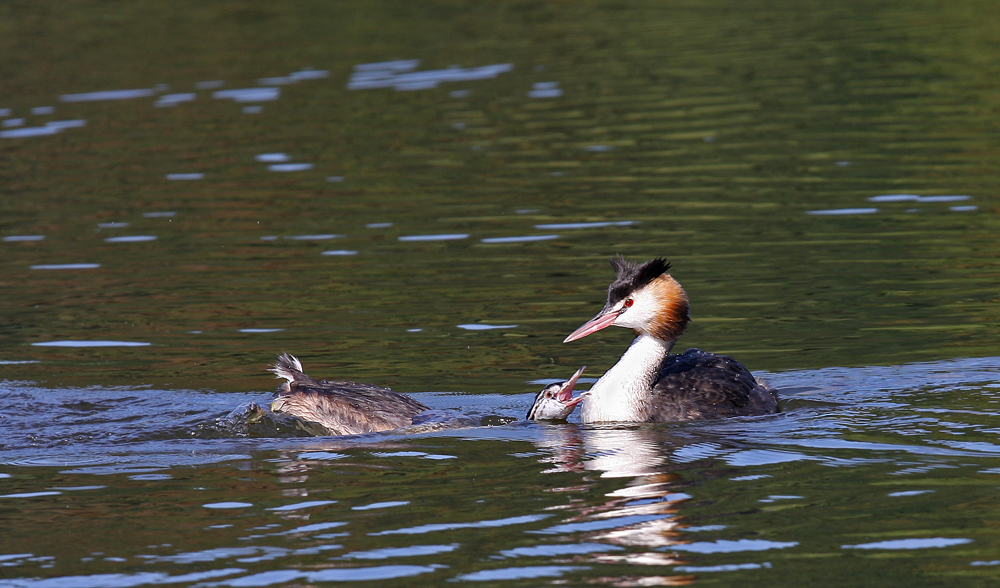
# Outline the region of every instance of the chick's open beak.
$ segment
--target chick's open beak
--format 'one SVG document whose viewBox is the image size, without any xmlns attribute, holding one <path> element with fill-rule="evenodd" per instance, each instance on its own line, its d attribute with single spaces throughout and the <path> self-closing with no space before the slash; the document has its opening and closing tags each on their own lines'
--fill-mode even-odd
<svg viewBox="0 0 1000 588">
<path fill-rule="evenodd" d="M 572 398 L 572 393 L 575 385 L 586 368 L 586 366 L 583 366 L 576 371 L 570 379 L 565 382 L 562 388 L 557 395 L 557 400 L 561 402 L 572 406 L 578 403 L 582 400 L 583 396 L 576 398 Z"/>
</svg>

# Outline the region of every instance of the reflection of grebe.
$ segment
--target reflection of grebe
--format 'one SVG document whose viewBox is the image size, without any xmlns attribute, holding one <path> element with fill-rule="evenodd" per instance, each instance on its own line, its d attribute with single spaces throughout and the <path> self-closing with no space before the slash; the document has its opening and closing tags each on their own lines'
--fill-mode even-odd
<svg viewBox="0 0 1000 588">
<path fill-rule="evenodd" d="M 592 388 L 582 408 L 582 422 L 664 422 L 774 413 L 778 411 L 776 392 L 754 378 L 750 371 L 731 357 L 691 349 L 677 356 L 668 353 L 690 321 L 687 296 L 681 286 L 667 272 L 670 264 L 659 258 L 638 265 L 618 256 L 610 261 L 618 276 L 609 288 L 607 303 L 600 313 L 568 336 L 564 342 L 574 341 L 612 325 L 632 328 L 638 336 L 623 356 Z"/>
<path fill-rule="evenodd" d="M 564 517 L 555 526 L 563 529 L 576 527 L 585 532 L 582 541 L 666 549 L 685 540 L 680 532 L 685 525 L 680 509 L 689 496 L 682 491 L 689 486 L 670 463 L 670 453 L 690 439 L 673 436 L 674 429 L 593 426 L 589 427 L 546 427 L 536 444 L 546 456 L 541 462 L 551 465 L 543 473 L 587 472 L 599 473 L 600 483 L 597 476 L 584 474 L 579 485 L 561 486 L 544 485 L 546 492 L 564 492 L 587 497 L 552 506 L 546 510 L 558 511 Z M 676 565 L 680 562 L 675 554 L 652 552 L 592 554 L 593 561 L 639 565 Z"/>
<path fill-rule="evenodd" d="M 351 435 L 391 430 L 414 424 L 414 417 L 429 410 L 427 406 L 408 396 L 373 385 L 349 381 L 317 381 L 305 374 L 299 359 L 286 353 L 279 356 L 277 363 L 270 370 L 280 379 L 287 380 L 279 386 L 276 398 L 271 402 L 271 410 L 276 413 L 289 415 L 305 421 L 319 424 L 332 435 Z M 565 420 L 585 395 L 572 399 L 572 391 L 584 368 L 580 368 L 568 381 L 548 385 L 538 394 L 527 416 L 528 420 Z M 458 419 L 451 417 L 450 421 L 467 427 L 473 419 Z M 421 419 L 433 420 L 436 415 L 428 413 Z"/>
</svg>

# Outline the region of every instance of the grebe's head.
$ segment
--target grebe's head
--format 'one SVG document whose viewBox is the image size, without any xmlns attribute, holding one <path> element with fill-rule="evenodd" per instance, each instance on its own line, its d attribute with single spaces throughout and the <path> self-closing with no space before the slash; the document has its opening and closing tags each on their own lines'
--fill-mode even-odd
<svg viewBox="0 0 1000 588">
<path fill-rule="evenodd" d="M 586 322 L 567 337 L 564 342 L 574 341 L 612 325 L 631 328 L 638 334 L 646 334 L 668 341 L 676 340 L 684 331 L 689 321 L 689 306 L 686 294 L 680 284 L 666 273 L 671 265 L 660 257 L 641 264 L 628 261 L 621 256 L 610 259 L 617 276 L 609 287 L 607 304 L 594 318 Z"/>
<path fill-rule="evenodd" d="M 526 417 L 527 420 L 564 420 L 572 413 L 575 408 L 588 394 L 586 392 L 575 398 L 572 397 L 573 388 L 586 366 L 579 368 L 569 380 L 548 385 L 537 394 L 533 404 Z"/>
</svg>

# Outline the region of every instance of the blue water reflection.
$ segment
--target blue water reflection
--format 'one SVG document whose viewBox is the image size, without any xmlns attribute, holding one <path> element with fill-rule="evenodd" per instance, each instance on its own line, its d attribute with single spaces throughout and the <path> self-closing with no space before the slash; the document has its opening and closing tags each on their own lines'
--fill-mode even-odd
<svg viewBox="0 0 1000 588">
<path fill-rule="evenodd" d="M 563 90 L 559 86 L 559 82 L 539 82 L 533 84 L 531 89 L 527 94 L 529 98 L 555 98 L 563 96 Z"/>
<path fill-rule="evenodd" d="M 365 560 L 369 559 L 373 560 L 386 559 L 400 557 L 411 557 L 433 555 L 452 552 L 460 545 L 456 543 L 445 545 L 415 545 L 399 548 L 382 548 L 365 551 L 350 552 L 340 556 L 340 559 L 360 559 Z"/>
<path fill-rule="evenodd" d="M 175 106 L 182 103 L 194 101 L 196 98 L 196 93 L 175 93 L 173 94 L 165 94 L 158 97 L 154 104 L 154 106 L 159 108 Z"/>
<path fill-rule="evenodd" d="M 286 162 L 290 161 L 291 157 L 285 153 L 264 153 L 264 154 L 255 155 L 255 159 L 260 162 L 275 163 Z"/>
<path fill-rule="evenodd" d="M 500 554 L 506 557 L 552 557 L 570 555 L 578 555 L 594 553 L 603 553 L 611 551 L 621 551 L 625 549 L 621 546 L 611 545 L 600 543 L 577 543 L 575 544 L 545 544 L 527 547 L 521 547 L 513 549 L 501 551 Z"/>
<path fill-rule="evenodd" d="M 528 236 L 505 237 L 491 238 L 485 238 L 481 240 L 483 243 L 492 244 L 517 243 L 544 241 L 558 239 L 559 235 L 530 235 Z"/>
<path fill-rule="evenodd" d="M 461 581 L 497 581 L 560 577 L 569 572 L 589 570 L 589 567 L 577 566 L 527 566 L 486 570 L 458 576 L 454 579 Z"/>
<path fill-rule="evenodd" d="M 812 210 L 806 212 L 806 214 L 820 216 L 860 215 L 877 213 L 880 209 L 876 208 L 844 208 L 842 209 Z"/>
<path fill-rule="evenodd" d="M 263 87 L 261 88 L 250 88 L 226 90 L 220 90 L 213 93 L 213 97 L 217 99 L 230 99 L 238 103 L 243 103 L 264 102 L 277 100 L 280 96 L 280 88 L 276 87 Z"/>
<path fill-rule="evenodd" d="M 535 225 L 535 228 L 543 230 L 568 230 L 611 227 L 617 226 L 622 227 L 632 226 L 635 221 L 604 221 L 600 222 L 565 223 L 543 224 Z"/>
<path fill-rule="evenodd" d="M 86 121 L 81 119 L 74 120 L 52 121 L 40 127 L 22 127 L 9 130 L 0 131 L 0 138 L 22 138 L 53 135 L 69 128 L 78 128 L 86 125 Z"/>
<path fill-rule="evenodd" d="M 441 82 L 460 82 L 494 78 L 500 74 L 514 70 L 512 64 L 499 64 L 470 68 L 454 67 L 442 70 L 414 71 L 420 64 L 420 60 L 400 60 L 356 65 L 347 84 L 348 90 L 361 90 L 385 88 L 393 88 L 398 91 L 408 91 L 430 89 L 437 87 Z"/>
<path fill-rule="evenodd" d="M 964 195 L 921 196 L 910 194 L 892 194 L 888 195 L 882 195 L 870 197 L 869 200 L 873 202 L 905 202 L 910 201 L 922 203 L 951 202 L 968 200 L 972 197 Z"/>
<path fill-rule="evenodd" d="M 155 96 L 157 89 L 142 88 L 144 89 L 132 89 L 120 90 L 100 91 L 71 94 L 65 94 L 59 97 L 60 101 L 69 103 L 74 102 L 106 101 L 125 100 Z"/>
<path fill-rule="evenodd" d="M 352 510 L 356 510 L 361 511 L 366 510 L 370 510 L 403 506 L 410 504 L 410 501 L 390 501 L 386 502 L 381 502 L 357 506 L 352 507 Z"/>
<path fill-rule="evenodd" d="M 674 570 L 678 572 L 693 573 L 738 572 L 736 571 L 765 569 L 773 567 L 770 562 L 765 562 L 761 563 L 727 564 L 711 566 L 677 566 Z"/>
<path fill-rule="evenodd" d="M 951 538 L 936 537 L 932 538 L 913 538 L 849 545 L 842 545 L 842 549 L 852 549 L 873 550 L 877 549 L 890 550 L 907 550 L 937 548 L 941 548 L 972 543 L 972 539 L 962 538 Z"/>
<path fill-rule="evenodd" d="M 338 501 L 324 500 L 318 501 L 310 501 L 290 504 L 278 507 L 272 507 L 265 510 L 280 512 L 299 511 L 297 510 L 307 509 L 319 506 L 323 506 L 336 503 Z"/>
<path fill-rule="evenodd" d="M 133 236 L 125 236 L 106 238 L 105 241 L 109 243 L 125 243 L 146 242 L 158 240 L 156 236 L 146 235 L 137 235 Z"/>
<path fill-rule="evenodd" d="M 522 525 L 546 519 L 551 515 L 541 514 L 537 515 L 528 515 L 490 520 L 485 520 L 463 523 L 438 523 L 393 529 L 368 534 L 372 536 L 397 535 L 410 535 L 462 529 L 487 528 L 494 528 L 515 525 Z"/>
<path fill-rule="evenodd" d="M 452 233 L 450 234 L 440 234 L 418 235 L 400 236 L 397 240 L 404 242 L 442 241 L 461 240 L 469 238 L 469 234 L 464 234 Z"/>
<path fill-rule="evenodd" d="M 270 171 L 283 172 L 291 172 L 306 171 L 311 169 L 315 166 L 310 163 L 282 163 L 278 164 L 267 165 Z"/>
</svg>

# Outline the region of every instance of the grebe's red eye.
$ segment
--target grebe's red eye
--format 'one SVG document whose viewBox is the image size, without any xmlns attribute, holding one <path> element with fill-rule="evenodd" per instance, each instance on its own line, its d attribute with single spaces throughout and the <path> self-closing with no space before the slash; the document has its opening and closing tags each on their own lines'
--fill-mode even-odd
<svg viewBox="0 0 1000 588">
<path fill-rule="evenodd" d="M 624 301 L 623 305 L 626 309 L 627 308 L 631 307 L 634 303 L 633 299 L 629 298 Z"/>
</svg>

